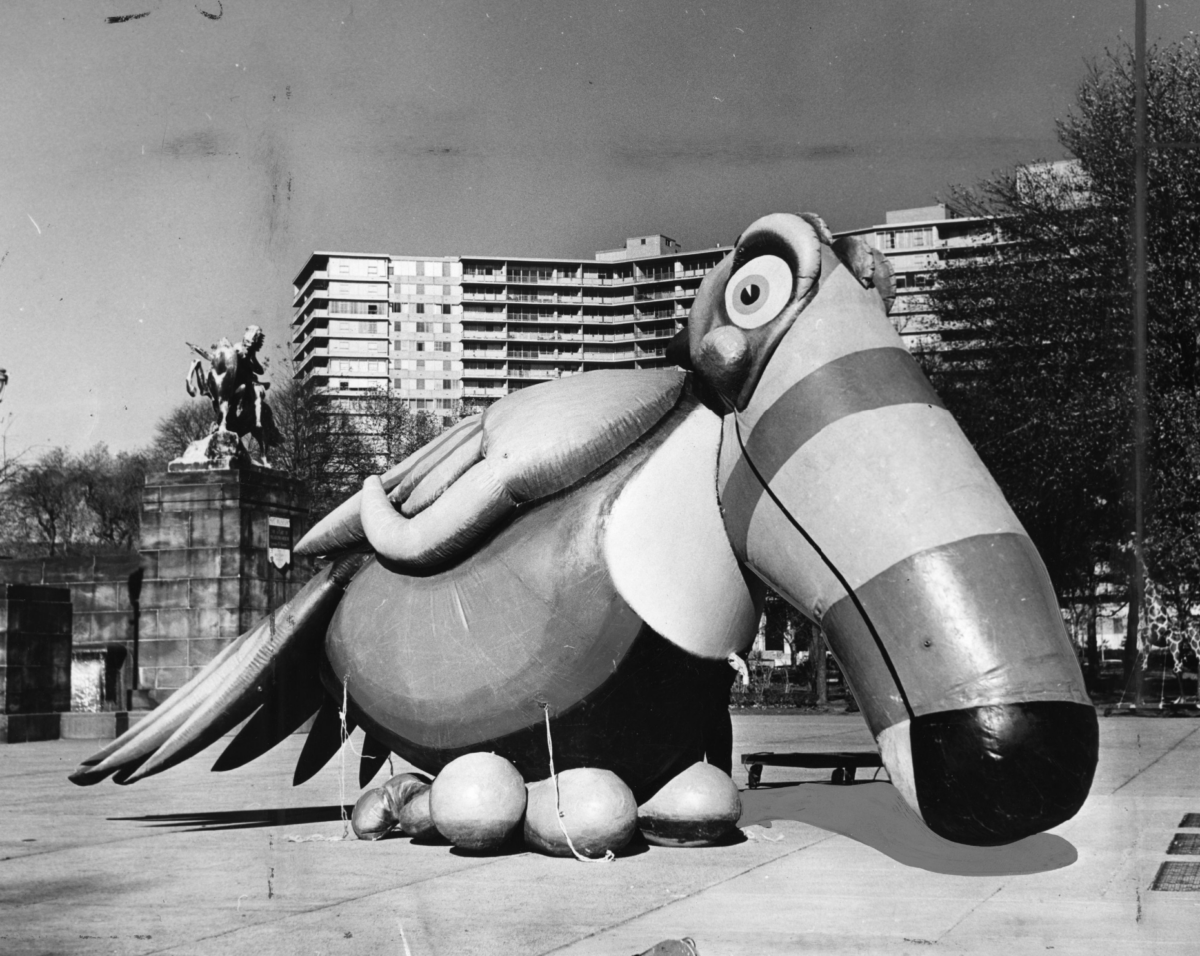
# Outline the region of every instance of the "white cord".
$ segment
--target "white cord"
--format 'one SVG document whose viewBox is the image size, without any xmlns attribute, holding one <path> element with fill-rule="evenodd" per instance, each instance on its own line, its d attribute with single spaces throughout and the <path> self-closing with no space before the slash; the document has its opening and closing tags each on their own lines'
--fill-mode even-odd
<svg viewBox="0 0 1200 956">
<path fill-rule="evenodd" d="M 577 860 L 584 862 L 611 862 L 615 860 L 615 855 L 611 849 L 607 849 L 603 857 L 592 858 L 582 854 L 576 849 L 565 826 L 564 814 L 561 808 L 561 795 L 557 776 L 554 765 L 553 748 L 550 726 L 549 709 L 548 703 L 538 703 L 544 711 L 551 777 L 554 782 L 556 798 L 556 806 L 557 822 L 570 850 Z"/>
</svg>

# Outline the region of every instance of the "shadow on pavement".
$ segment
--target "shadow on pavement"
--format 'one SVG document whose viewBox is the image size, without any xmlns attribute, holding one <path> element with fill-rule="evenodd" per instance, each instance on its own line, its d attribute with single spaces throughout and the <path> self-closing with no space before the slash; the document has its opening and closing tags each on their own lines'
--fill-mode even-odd
<svg viewBox="0 0 1200 956">
<path fill-rule="evenodd" d="M 340 821 L 345 813 L 347 817 L 354 811 L 351 804 L 343 808 L 333 805 L 295 808 L 270 808 L 230 811 L 199 811 L 192 813 L 152 815 L 108 818 L 111 820 L 141 822 L 160 827 L 179 827 L 194 831 L 243 829 Z"/>
<path fill-rule="evenodd" d="M 938 873 L 968 876 L 996 876 L 1037 873 L 1069 866 L 1079 858 L 1072 843 L 1054 834 L 1041 833 L 1001 847 L 976 847 L 953 843 L 933 833 L 907 805 L 891 783 L 863 782 L 850 786 L 814 782 L 767 789 L 746 790 L 741 793 L 743 813 L 738 825 L 742 828 L 755 824 L 769 826 L 771 820 L 793 820 L 844 835 L 882 852 L 899 863 Z"/>
</svg>

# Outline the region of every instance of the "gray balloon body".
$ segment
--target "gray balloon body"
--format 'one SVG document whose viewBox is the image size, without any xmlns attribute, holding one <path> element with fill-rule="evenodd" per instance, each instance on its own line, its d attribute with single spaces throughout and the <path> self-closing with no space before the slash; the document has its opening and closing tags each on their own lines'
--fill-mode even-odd
<svg viewBox="0 0 1200 956">
<path fill-rule="evenodd" d="M 833 243 L 817 217 L 780 214 L 756 221 L 699 289 L 685 331 L 671 351 L 693 373 L 636 373 L 592 373 L 540 385 L 503 400 L 379 478 L 321 522 L 297 549 L 346 555 L 282 613 L 284 628 L 252 630 L 143 725 L 86 762 L 72 778 L 90 784 L 114 772 L 127 783 L 183 760 L 261 707 L 217 767 L 240 766 L 322 706 L 296 776 L 304 780 L 337 750 L 340 705 L 377 740 L 373 767 L 388 748 L 433 771 L 461 753 L 490 748 L 512 760 L 529 780 L 546 776 L 541 704 L 552 702 L 556 760 L 567 766 L 610 767 L 641 797 L 703 753 L 696 729 L 725 653 L 752 638 L 762 579 L 825 629 L 900 794 L 936 833 L 963 843 L 1002 844 L 1063 822 L 1082 806 L 1095 771 L 1098 727 L 1044 567 L 1023 526 L 889 324 L 890 276 L 885 260 L 858 241 Z M 629 512 L 646 515 L 646 559 L 632 581 L 612 552 L 619 537 L 628 557 L 638 536 L 612 529 Z M 670 512 L 677 499 L 702 502 L 670 527 L 654 522 L 654 511 Z M 650 508 L 628 505 L 650 487 Z"/>
</svg>

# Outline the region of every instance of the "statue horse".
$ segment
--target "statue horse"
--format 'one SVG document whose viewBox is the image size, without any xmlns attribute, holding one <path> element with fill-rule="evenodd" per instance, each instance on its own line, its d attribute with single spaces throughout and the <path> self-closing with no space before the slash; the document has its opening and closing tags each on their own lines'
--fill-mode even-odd
<svg viewBox="0 0 1200 956">
<path fill-rule="evenodd" d="M 291 602 L 237 639 L 140 724 L 86 760 L 70 779 L 84 786 L 108 777 L 129 784 L 191 757 L 246 720 L 212 769 L 231 770 L 264 753 L 315 713 L 293 782 L 305 781 L 338 752 L 347 725 L 367 731 L 359 779 L 370 780 L 391 751 L 430 773 L 466 752 L 491 751 L 508 758 L 530 782 L 549 776 L 550 743 L 557 768 L 596 767 L 613 771 L 643 800 L 707 753 L 703 727 L 728 704 L 728 653 L 745 649 L 755 637 L 766 583 L 823 628 L 899 793 L 935 833 L 978 846 L 1007 843 L 1060 824 L 1079 811 L 1098 762 L 1098 724 L 1047 573 L 1031 539 L 886 317 L 893 290 L 887 259 L 856 237 L 834 241 L 819 217 L 776 213 L 754 222 L 698 289 L 686 326 L 669 350 L 680 368 L 592 371 L 514 392 L 379 476 L 312 528 L 295 550 L 333 558 Z"/>
</svg>

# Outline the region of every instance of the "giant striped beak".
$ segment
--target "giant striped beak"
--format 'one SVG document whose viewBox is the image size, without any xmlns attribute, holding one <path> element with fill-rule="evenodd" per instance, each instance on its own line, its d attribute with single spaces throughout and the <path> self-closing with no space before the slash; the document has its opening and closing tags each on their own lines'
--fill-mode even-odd
<svg viewBox="0 0 1200 956">
<path fill-rule="evenodd" d="M 1097 761 L 1098 724 L 1050 582 L 1036 549 L 994 481 L 893 330 L 878 295 L 858 282 L 827 246 L 821 245 L 819 275 L 799 312 L 780 311 L 787 323 L 753 383 L 724 421 L 718 485 L 727 531 L 737 556 L 823 629 L 878 744 L 890 776 L 908 803 L 936 833 L 958 842 L 986 846 L 1007 843 L 1062 823 L 1076 813 L 1087 796 Z"/>
</svg>

